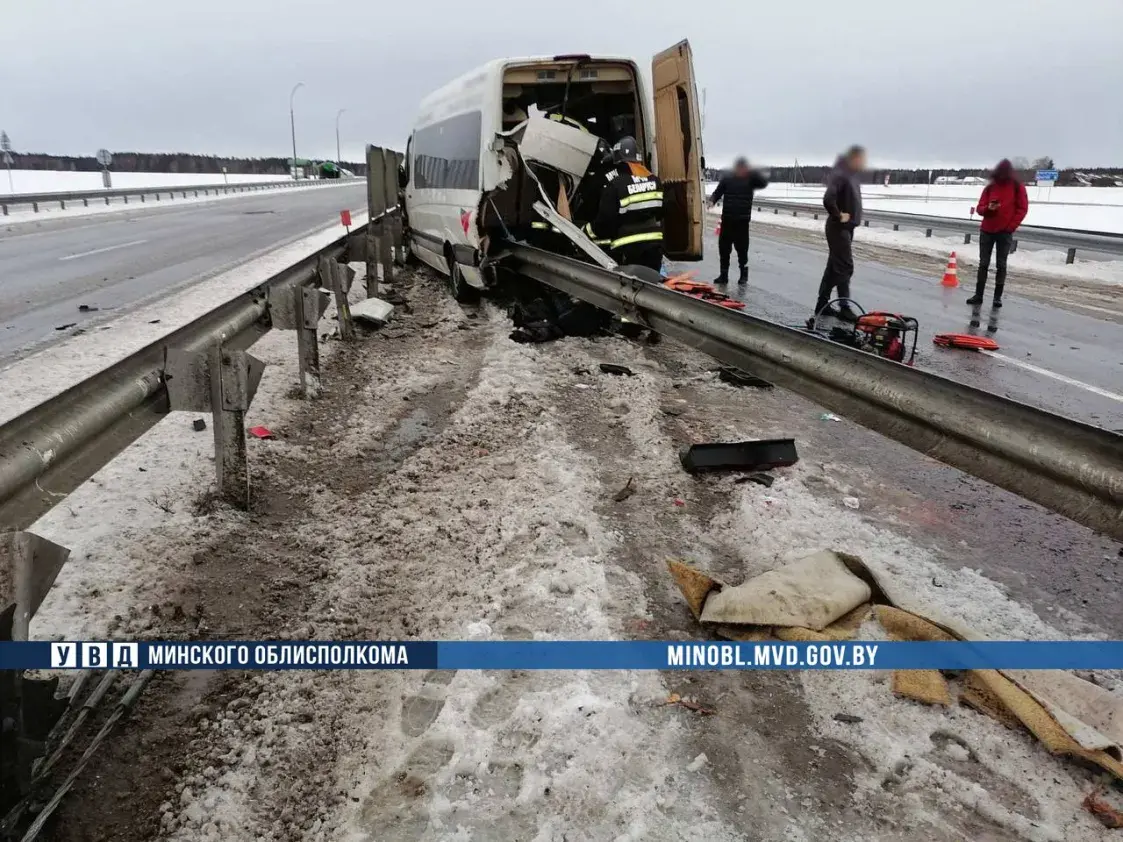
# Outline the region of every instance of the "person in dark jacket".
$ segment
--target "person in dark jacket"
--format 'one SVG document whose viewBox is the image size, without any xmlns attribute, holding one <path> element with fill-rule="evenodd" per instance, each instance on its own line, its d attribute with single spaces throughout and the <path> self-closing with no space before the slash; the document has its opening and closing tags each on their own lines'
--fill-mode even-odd
<svg viewBox="0 0 1123 842">
<path fill-rule="evenodd" d="M 747 159 L 741 156 L 735 163 L 733 172 L 725 175 L 721 178 L 709 200 L 711 206 L 722 203 L 722 210 L 718 243 L 719 249 L 720 273 L 714 284 L 727 284 L 731 251 L 736 248 L 740 272 L 738 284 L 746 284 L 748 280 L 748 253 L 752 207 L 755 192 L 767 186 L 767 180 L 759 173 L 751 168 Z"/>
<path fill-rule="evenodd" d="M 815 309 L 815 314 L 830 315 L 852 320 L 856 317 L 847 301 L 843 301 L 837 310 L 828 306 L 833 296 L 842 299 L 850 299 L 850 280 L 853 273 L 852 242 L 854 229 L 861 223 L 862 205 L 860 183 L 860 176 L 866 165 L 866 153 L 863 147 L 855 145 L 839 158 L 828 177 L 823 203 L 828 215 L 825 226 L 825 234 L 829 251 L 827 263 L 819 288 Z"/>
<path fill-rule="evenodd" d="M 619 265 L 643 265 L 658 271 L 662 269 L 663 249 L 663 194 L 660 180 L 647 169 L 637 143 L 633 137 L 623 137 L 611 148 L 615 167 L 606 175 L 596 218 L 585 230 L 592 240 L 601 245 Z"/>
<path fill-rule="evenodd" d="M 980 305 L 983 301 L 992 251 L 997 251 L 994 293 L 992 307 L 1001 308 L 1007 267 L 1007 260 L 1012 244 L 1014 233 L 1024 219 L 1028 211 L 1028 198 L 1026 188 L 1017 178 L 1010 161 L 1004 158 L 994 169 L 991 180 L 982 192 L 976 211 L 982 219 L 979 243 L 979 261 L 975 294 L 966 301 L 971 305 Z"/>
</svg>

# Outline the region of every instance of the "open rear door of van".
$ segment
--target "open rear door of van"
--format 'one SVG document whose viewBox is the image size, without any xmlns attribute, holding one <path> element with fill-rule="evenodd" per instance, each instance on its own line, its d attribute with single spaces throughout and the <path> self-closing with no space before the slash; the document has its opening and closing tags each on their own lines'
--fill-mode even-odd
<svg viewBox="0 0 1123 842">
<path fill-rule="evenodd" d="M 654 57 L 652 66 L 657 174 L 662 182 L 664 197 L 664 252 L 668 258 L 676 260 L 701 260 L 703 251 L 704 217 L 703 159 L 700 111 L 689 41 L 684 40 Z"/>
</svg>

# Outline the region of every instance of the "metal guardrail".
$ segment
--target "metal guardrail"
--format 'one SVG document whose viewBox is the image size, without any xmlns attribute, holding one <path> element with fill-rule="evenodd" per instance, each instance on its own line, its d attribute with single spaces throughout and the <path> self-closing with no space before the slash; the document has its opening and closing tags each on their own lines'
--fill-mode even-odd
<svg viewBox="0 0 1123 842">
<path fill-rule="evenodd" d="M 1018 229 L 1013 249 L 1016 250 L 1017 240 L 1060 247 L 1066 251 L 1066 263 L 1073 264 L 1077 249 L 1123 256 L 1123 235 L 1100 234 L 1066 229 L 1023 226 Z M 926 215 L 863 209 L 862 214 L 864 225 L 868 226 L 870 221 L 892 224 L 894 230 L 898 230 L 901 226 L 924 229 L 930 238 L 933 231 L 950 231 L 964 234 L 964 243 L 970 243 L 972 235 L 979 233 L 979 220 L 974 221 Z M 821 204 L 794 202 L 772 199 L 755 199 L 754 204 L 758 210 L 771 209 L 777 215 L 788 210 L 794 216 L 811 214 L 816 219 L 827 213 Z"/>
<path fill-rule="evenodd" d="M 187 199 L 189 193 L 196 197 L 201 195 L 253 192 L 269 189 L 321 186 L 363 179 L 302 179 L 228 184 L 161 186 L 138 188 L 115 188 L 84 191 L 52 192 L 0 195 L 0 214 L 9 215 L 9 206 L 31 205 L 34 212 L 40 212 L 39 204 L 58 202 L 61 209 L 66 209 L 66 203 L 81 201 L 86 208 L 90 201 L 104 200 L 104 205 L 109 205 L 111 199 L 121 198 L 126 205 L 130 197 L 138 197 L 143 204 L 146 196 L 152 196 L 157 201 L 165 194 L 173 201 L 177 193 Z"/>
<path fill-rule="evenodd" d="M 809 333 L 717 306 L 629 276 L 522 245 L 511 246 L 511 268 L 548 285 L 672 337 L 719 360 L 757 374 L 921 452 L 1013 492 L 1119 540 L 1123 538 L 1123 435 L 1079 422 L 826 340 Z"/>
</svg>

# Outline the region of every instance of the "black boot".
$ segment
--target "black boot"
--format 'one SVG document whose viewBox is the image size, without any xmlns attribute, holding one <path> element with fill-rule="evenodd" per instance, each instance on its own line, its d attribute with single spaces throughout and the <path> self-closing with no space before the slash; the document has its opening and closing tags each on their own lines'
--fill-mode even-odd
<svg viewBox="0 0 1123 842">
<path fill-rule="evenodd" d="M 977 294 L 966 300 L 966 303 L 973 306 L 980 305 L 982 302 L 982 297 Z"/>
<path fill-rule="evenodd" d="M 1001 308 L 1004 289 L 1004 284 L 996 283 L 994 293 L 992 304 L 992 307 L 997 308 Z"/>
<path fill-rule="evenodd" d="M 740 267 L 740 272 L 738 282 L 739 285 L 746 285 L 748 282 L 748 270 L 747 266 Z"/>
<path fill-rule="evenodd" d="M 727 285 L 729 281 L 728 274 L 728 266 L 723 266 L 720 270 L 719 276 L 712 282 L 716 285 Z"/>
</svg>

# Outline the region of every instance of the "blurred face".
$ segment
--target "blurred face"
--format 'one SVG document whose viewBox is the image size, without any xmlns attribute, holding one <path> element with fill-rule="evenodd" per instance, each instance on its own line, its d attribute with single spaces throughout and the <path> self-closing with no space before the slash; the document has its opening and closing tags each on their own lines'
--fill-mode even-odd
<svg viewBox="0 0 1123 842">
<path fill-rule="evenodd" d="M 739 176 L 743 176 L 747 174 L 749 170 L 749 165 L 747 160 L 741 159 L 735 163 L 735 173 Z"/>
<path fill-rule="evenodd" d="M 849 162 L 851 167 L 855 172 L 859 172 L 865 170 L 867 165 L 867 157 L 865 152 L 861 152 L 850 155 Z"/>
</svg>

